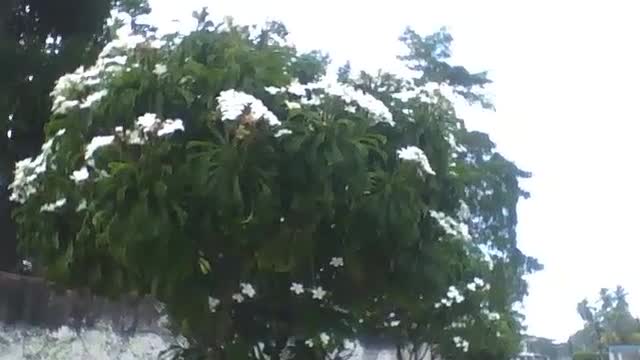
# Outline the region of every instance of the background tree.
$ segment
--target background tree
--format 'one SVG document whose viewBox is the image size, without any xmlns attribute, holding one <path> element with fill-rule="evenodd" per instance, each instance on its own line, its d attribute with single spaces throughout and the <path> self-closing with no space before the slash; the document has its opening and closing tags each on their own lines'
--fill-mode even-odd
<svg viewBox="0 0 640 360">
<path fill-rule="evenodd" d="M 591 304 L 585 299 L 578 304 L 577 310 L 581 317 L 585 322 L 584 328 L 572 336 L 570 340 L 579 349 L 603 353 L 607 346 L 613 344 L 636 344 L 639 337 L 640 325 L 630 312 L 628 303 L 626 300 L 627 292 L 619 285 L 614 292 L 607 289 L 601 289 L 598 300 L 596 304 Z"/>
<path fill-rule="evenodd" d="M 127 293 L 151 294 L 165 304 L 176 332 L 187 336 L 189 347 L 175 349 L 175 356 L 218 359 L 276 358 L 285 352 L 299 359 L 346 358 L 355 340 L 365 338 L 395 344 L 402 358 L 417 360 L 429 349 L 451 358 L 508 359 L 519 347 L 522 317 L 512 308 L 528 291 L 523 276 L 541 267 L 518 249 L 516 239 L 517 201 L 526 194 L 519 186 L 519 178 L 530 176 L 499 154 L 486 134 L 466 130 L 449 97 L 459 94 L 473 103 L 484 102 L 477 91 L 490 81 L 485 76 L 447 65 L 451 37 L 444 31 L 423 38 L 409 30 L 403 40 L 413 52 L 405 59 L 421 76 L 407 80 L 386 73 L 354 75 L 344 66 L 338 83 L 323 75 L 329 58 L 317 52 L 302 55 L 287 43 L 284 25 L 271 22 L 261 29 L 207 21 L 203 10 L 196 31 L 187 36 L 168 36 L 159 41 L 150 33 L 114 40 L 102 50 L 95 65 L 62 76 L 53 91 L 53 112 L 39 156 L 17 162 L 11 197 L 21 206 L 15 211 L 22 245 L 47 266 L 48 276 L 61 284 L 90 287 L 95 293 L 117 296 Z"/>
<path fill-rule="evenodd" d="M 148 10 L 145 0 L 98 0 L 90 1 L 76 0 L 48 1 L 26 0 L 2 0 L 0 6 L 0 100 L 0 270 L 14 270 L 17 262 L 15 230 L 10 217 L 11 208 L 6 187 L 12 180 L 11 172 L 16 160 L 37 154 L 44 140 L 43 125 L 50 118 L 51 100 L 49 95 L 56 80 L 62 75 L 74 70 L 80 65 L 93 63 L 98 53 L 109 37 L 106 21 L 112 8 L 129 11 L 133 14 L 140 14 Z"/>
</svg>

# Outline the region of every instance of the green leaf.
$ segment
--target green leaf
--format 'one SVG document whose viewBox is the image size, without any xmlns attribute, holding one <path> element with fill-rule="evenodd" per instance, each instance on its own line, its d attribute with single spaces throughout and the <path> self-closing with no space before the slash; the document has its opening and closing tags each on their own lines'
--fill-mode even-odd
<svg viewBox="0 0 640 360">
<path fill-rule="evenodd" d="M 167 185 L 163 182 L 159 180 L 154 183 L 154 192 L 156 196 L 160 199 L 164 199 L 166 197 L 167 189 Z"/>
<path fill-rule="evenodd" d="M 199 265 L 201 273 L 205 275 L 211 272 L 211 266 L 209 262 L 209 261 L 202 257 L 200 257 L 199 260 Z"/>
</svg>

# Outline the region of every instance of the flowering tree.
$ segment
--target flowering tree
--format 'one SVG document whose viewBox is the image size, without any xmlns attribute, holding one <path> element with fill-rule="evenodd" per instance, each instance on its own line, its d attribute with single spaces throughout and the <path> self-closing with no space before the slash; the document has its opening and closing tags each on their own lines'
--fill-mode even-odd
<svg viewBox="0 0 640 360">
<path fill-rule="evenodd" d="M 528 175 L 497 153 L 487 135 L 468 131 L 457 117 L 449 95 L 489 104 L 478 90 L 489 81 L 485 77 L 448 64 L 450 37 L 443 31 L 423 38 L 408 29 L 403 39 L 411 51 L 405 60 L 420 76 L 406 80 L 387 73 L 352 75 L 346 66 L 335 81 L 323 72 L 328 58 L 317 52 L 302 55 L 286 42 L 286 28 L 274 22 L 262 28 L 237 26 L 229 21 L 216 26 L 201 16 L 197 30 L 186 36 L 127 36 L 108 44 L 93 67 L 82 68 L 59 79 L 53 93 L 53 115 L 47 127 L 48 139 L 39 155 L 17 163 L 11 198 L 20 204 L 16 214 L 23 248 L 42 259 L 52 280 L 73 286 L 88 286 L 98 293 L 116 296 L 130 291 L 152 295 L 165 304 L 176 332 L 190 340 L 187 347 L 173 349 L 172 355 L 184 358 L 239 359 L 253 358 L 342 359 L 353 353 L 355 341 L 371 337 L 395 344 L 402 358 L 420 359 L 428 349 L 453 358 L 506 358 L 517 349 L 520 318 L 511 307 L 527 293 L 523 275 L 537 268 L 537 263 L 517 250 L 515 233 L 517 200 L 525 194 L 518 186 L 518 179 Z"/>
<path fill-rule="evenodd" d="M 101 48 L 110 38 L 109 28 L 105 23 L 111 8 L 140 15 L 149 9 L 145 0 L 60 0 L 55 2 L 35 0 L 1 0 L 0 5 L 0 66 L 3 70 L 0 79 L 0 229 L 0 270 L 15 271 L 17 263 L 15 230 L 11 218 L 9 195 L 5 188 L 11 180 L 11 172 L 17 160 L 37 153 L 44 140 L 43 125 L 49 118 L 51 106 L 49 94 L 57 78 L 83 64 L 93 62 Z M 144 26 L 135 26 L 141 30 Z"/>
</svg>

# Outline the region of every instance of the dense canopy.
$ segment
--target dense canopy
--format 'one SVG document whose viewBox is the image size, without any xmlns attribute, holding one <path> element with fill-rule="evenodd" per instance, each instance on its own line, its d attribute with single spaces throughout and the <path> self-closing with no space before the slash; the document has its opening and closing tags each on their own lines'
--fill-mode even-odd
<svg viewBox="0 0 640 360">
<path fill-rule="evenodd" d="M 449 358 L 506 359 L 518 349 L 522 318 L 512 307 L 526 295 L 524 275 L 539 268 L 537 262 L 521 253 L 516 243 L 517 201 L 527 194 L 519 186 L 519 179 L 528 175 L 498 153 L 486 133 L 468 131 L 456 114 L 453 99 L 458 98 L 491 107 L 481 90 L 490 80 L 448 63 L 451 38 L 444 30 L 424 38 L 409 29 L 402 38 L 411 51 L 404 60 L 419 76 L 407 80 L 388 73 L 354 74 L 345 66 L 337 77 L 323 73 L 329 58 L 318 52 L 301 54 L 288 42 L 285 26 L 274 22 L 261 27 L 238 26 L 229 21 L 215 25 L 202 16 L 197 29 L 187 36 L 171 35 L 158 40 L 152 33 L 123 36 L 106 45 L 95 64 L 60 77 L 52 93 L 52 116 L 46 127 L 47 140 L 38 155 L 17 162 L 11 188 L 22 246 L 44 264 L 53 280 L 72 286 L 88 286 L 98 293 L 115 296 L 130 292 L 153 295 L 165 305 L 176 332 L 189 339 L 188 349 L 176 349 L 175 355 L 216 359 L 277 358 L 317 359 L 346 357 L 356 340 L 371 339 L 390 342 L 416 359 L 428 348 Z"/>
</svg>

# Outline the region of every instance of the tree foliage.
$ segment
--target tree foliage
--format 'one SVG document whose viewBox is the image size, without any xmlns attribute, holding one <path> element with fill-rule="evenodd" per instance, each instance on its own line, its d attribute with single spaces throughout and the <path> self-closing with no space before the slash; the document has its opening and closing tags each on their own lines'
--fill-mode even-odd
<svg viewBox="0 0 640 360">
<path fill-rule="evenodd" d="M 17 163 L 11 198 L 21 204 L 15 213 L 22 245 L 47 266 L 49 278 L 71 286 L 88 286 L 96 292 L 116 297 L 124 293 L 151 294 L 165 304 L 176 331 L 190 339 L 188 349 L 174 349 L 177 357 L 224 359 L 275 358 L 286 352 L 297 359 L 345 358 L 354 340 L 368 338 L 395 344 L 399 351 L 419 359 L 424 344 L 444 356 L 473 359 L 506 359 L 518 349 L 522 317 L 512 308 L 528 291 L 523 276 L 541 267 L 518 249 L 516 239 L 517 201 L 528 194 L 519 187 L 519 179 L 530 175 L 499 154 L 486 134 L 467 130 L 447 94 L 482 102 L 475 91 L 489 82 L 485 76 L 446 64 L 449 35 L 402 37 L 412 51 L 405 60 L 421 73 L 417 79 L 403 79 L 387 73 L 353 75 L 345 66 L 337 83 L 324 74 L 328 58 L 319 52 L 301 54 L 286 42 L 285 26 L 272 22 L 259 30 L 227 22 L 215 25 L 198 12 L 199 27 L 187 36 L 170 35 L 158 41 L 151 33 L 115 40 L 103 49 L 95 65 L 61 77 L 53 92 L 53 115 L 46 128 L 47 140 L 40 155 Z"/>
<path fill-rule="evenodd" d="M 135 15 L 149 10 L 144 0 L 96 0 L 92 1 L 76 0 L 49 1 L 33 0 L 2 0 L 0 4 L 0 98 L 0 193 L 0 222 L 2 229 L 0 240 L 0 269 L 7 270 L 13 269 L 16 263 L 15 238 L 12 228 L 6 186 L 11 180 L 11 170 L 16 159 L 36 154 L 44 139 L 43 126 L 50 116 L 51 102 L 49 94 L 57 78 L 66 73 L 75 70 L 79 65 L 92 63 L 100 50 L 109 39 L 109 33 L 105 22 L 112 8 L 129 11 Z"/>
<path fill-rule="evenodd" d="M 598 302 L 591 304 L 585 299 L 578 304 L 577 311 L 585 323 L 584 328 L 572 336 L 570 340 L 573 345 L 581 349 L 593 351 L 604 351 L 607 345 L 618 344 L 636 344 L 640 336 L 640 322 L 631 313 L 629 309 L 629 305 L 626 299 L 627 295 L 626 291 L 619 285 L 614 291 L 604 288 L 600 290 Z"/>
</svg>

